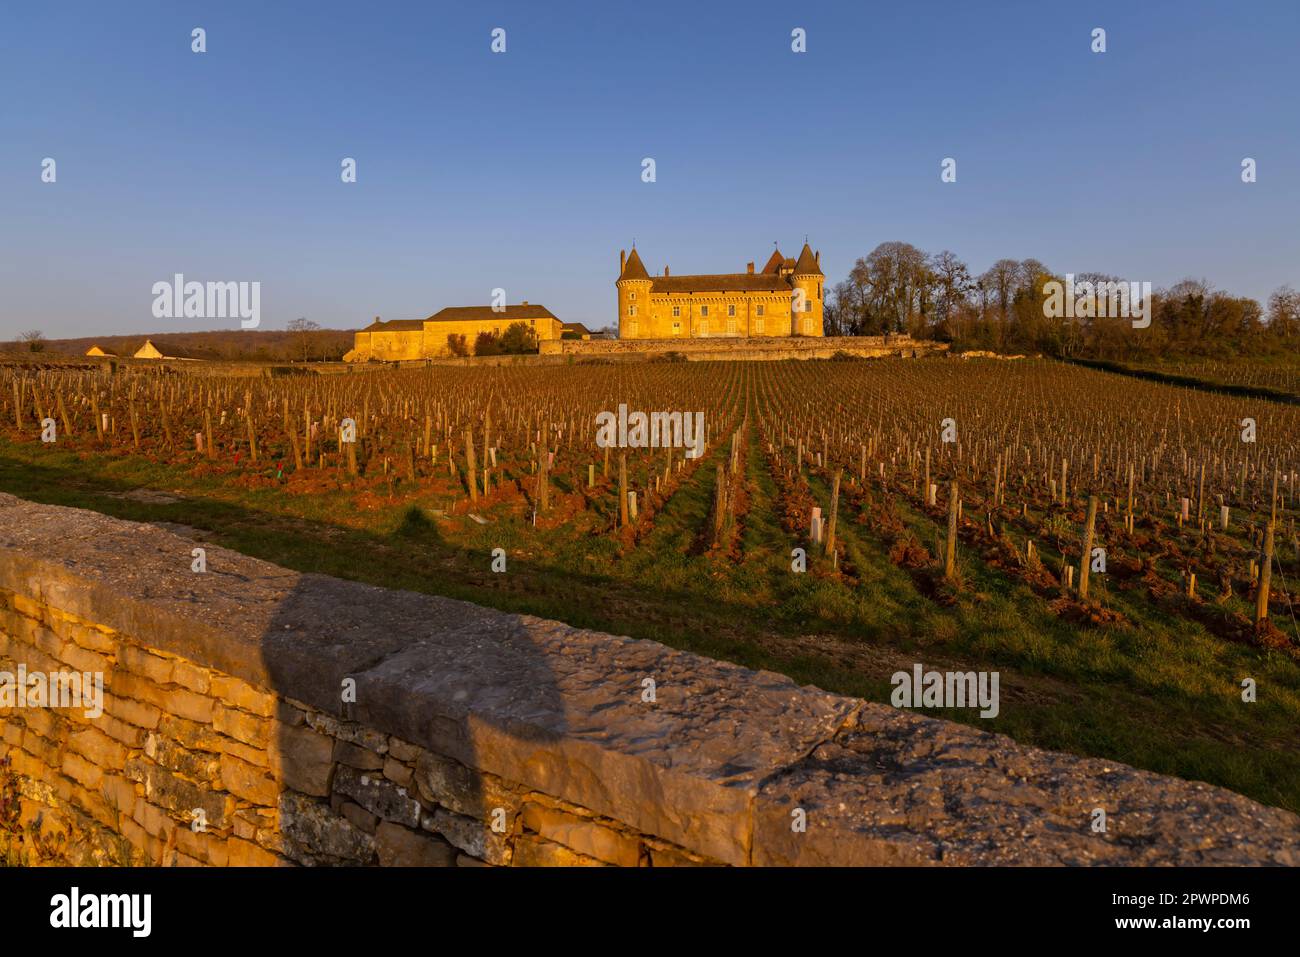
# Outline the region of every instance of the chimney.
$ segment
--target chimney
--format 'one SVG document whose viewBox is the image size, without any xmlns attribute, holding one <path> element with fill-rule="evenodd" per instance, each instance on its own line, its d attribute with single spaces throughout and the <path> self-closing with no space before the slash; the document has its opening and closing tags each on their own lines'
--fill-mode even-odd
<svg viewBox="0 0 1300 957">
<path fill-rule="evenodd" d="M 620 277 L 626 266 L 626 250 L 620 250 Z"/>
<path fill-rule="evenodd" d="M 669 268 L 666 264 L 664 270 L 664 276 L 667 277 L 670 275 Z"/>
<path fill-rule="evenodd" d="M 821 264 L 819 259 L 820 253 L 818 249 L 814 254 L 814 259 L 818 266 Z"/>
<path fill-rule="evenodd" d="M 522 306 L 528 306 L 529 304 L 530 303 L 526 300 L 522 300 L 521 303 Z"/>
<path fill-rule="evenodd" d="M 747 263 L 747 274 L 753 275 L 755 271 L 755 263 L 751 261 Z"/>
</svg>

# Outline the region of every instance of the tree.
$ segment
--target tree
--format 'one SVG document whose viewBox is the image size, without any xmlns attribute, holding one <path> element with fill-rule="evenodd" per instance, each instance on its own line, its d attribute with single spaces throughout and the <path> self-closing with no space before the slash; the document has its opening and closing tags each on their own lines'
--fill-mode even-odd
<svg viewBox="0 0 1300 957">
<path fill-rule="evenodd" d="M 491 332 L 484 331 L 477 334 L 473 351 L 476 356 L 490 356 L 503 354 L 499 338 Z"/>
<path fill-rule="evenodd" d="M 20 334 L 17 341 L 26 345 L 28 351 L 35 353 L 44 352 L 46 345 L 46 340 L 44 334 L 39 330 L 29 330 Z"/>
<path fill-rule="evenodd" d="M 447 337 L 447 343 L 449 351 L 456 356 L 469 356 L 469 348 L 464 334 L 450 333 Z"/>
<path fill-rule="evenodd" d="M 316 335 L 320 328 L 319 324 L 304 317 L 300 317 L 289 322 L 287 328 L 293 334 L 297 353 L 303 362 L 308 361 L 309 357 Z"/>
<path fill-rule="evenodd" d="M 910 244 L 902 242 L 886 242 L 878 245 L 867 257 L 858 259 L 849 274 L 848 287 L 835 287 L 836 323 L 856 328 L 856 334 L 876 335 L 883 332 L 904 331 L 911 329 L 915 318 L 924 319 L 929 306 L 933 278 L 924 253 Z"/>
<path fill-rule="evenodd" d="M 509 325 L 500 338 L 499 343 L 502 352 L 508 354 L 519 354 L 534 353 L 538 351 L 538 340 L 535 332 L 526 322 L 518 321 Z"/>
<path fill-rule="evenodd" d="M 968 267 L 952 252 L 945 250 L 930 258 L 930 268 L 935 284 L 935 320 L 946 327 L 956 319 L 956 314 L 967 301 L 974 286 Z"/>
<path fill-rule="evenodd" d="M 1275 338 L 1288 339 L 1300 335 L 1300 292 L 1288 285 L 1284 285 L 1273 293 L 1269 300 L 1268 319 L 1268 330 Z"/>
</svg>

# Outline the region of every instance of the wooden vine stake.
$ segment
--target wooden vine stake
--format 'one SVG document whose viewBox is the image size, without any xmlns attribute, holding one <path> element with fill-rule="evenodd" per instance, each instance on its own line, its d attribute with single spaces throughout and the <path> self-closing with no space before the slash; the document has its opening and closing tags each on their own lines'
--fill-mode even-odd
<svg viewBox="0 0 1300 957">
<path fill-rule="evenodd" d="M 1274 522 L 1270 520 L 1265 528 L 1263 554 L 1260 566 L 1256 604 L 1255 624 L 1259 625 L 1268 618 L 1269 610 L 1269 599 L 1271 579 L 1271 570 L 1274 548 Z"/>
<path fill-rule="evenodd" d="M 950 581 L 954 581 L 956 576 L 956 547 L 959 501 L 958 496 L 959 492 L 958 483 L 955 478 L 951 483 L 950 494 L 947 537 L 945 551 L 944 577 Z"/>
<path fill-rule="evenodd" d="M 1091 555 L 1093 545 L 1098 499 L 1096 495 L 1090 495 L 1083 541 L 1083 551 L 1080 561 L 1078 581 L 1078 594 L 1081 599 L 1086 599 L 1088 595 Z"/>
</svg>

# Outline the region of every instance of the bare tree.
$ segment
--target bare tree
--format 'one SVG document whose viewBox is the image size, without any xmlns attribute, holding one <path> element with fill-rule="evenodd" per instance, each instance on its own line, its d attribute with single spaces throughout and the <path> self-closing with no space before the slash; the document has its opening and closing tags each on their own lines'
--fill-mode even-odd
<svg viewBox="0 0 1300 957">
<path fill-rule="evenodd" d="M 1272 294 L 1269 301 L 1268 316 L 1268 331 L 1277 337 L 1290 338 L 1300 334 L 1300 292 L 1288 285 L 1283 285 Z"/>
<path fill-rule="evenodd" d="M 44 334 L 39 330 L 29 330 L 20 334 L 18 338 L 18 342 L 26 345 L 27 349 L 31 352 L 44 352 L 46 345 L 46 340 Z"/>
<path fill-rule="evenodd" d="M 316 337 L 315 333 L 319 331 L 321 325 L 302 316 L 289 322 L 286 328 L 294 335 L 297 351 L 303 363 L 308 361 L 311 350 Z"/>
</svg>

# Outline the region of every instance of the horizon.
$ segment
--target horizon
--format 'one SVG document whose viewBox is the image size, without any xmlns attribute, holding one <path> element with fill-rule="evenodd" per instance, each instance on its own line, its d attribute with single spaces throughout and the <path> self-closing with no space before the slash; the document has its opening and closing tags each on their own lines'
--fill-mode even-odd
<svg viewBox="0 0 1300 957">
<path fill-rule="evenodd" d="M 235 330 L 203 320 L 156 319 L 151 286 L 170 277 L 262 283 L 262 331 L 279 331 L 300 315 L 336 331 L 488 302 L 495 288 L 595 330 L 613 324 L 618 253 L 636 247 L 651 274 L 737 272 L 770 256 L 773 239 L 789 257 L 809 238 L 831 287 L 882 241 L 905 241 L 931 254 L 948 248 L 979 274 L 999 258 L 1038 258 L 1056 273 L 1104 272 L 1164 289 L 1190 277 L 1265 304 L 1276 287 L 1300 284 L 1299 186 L 1291 173 L 1300 154 L 1300 129 L 1275 120 L 1290 79 L 1289 50 L 1300 12 L 1281 1 L 1252 6 L 1249 17 L 1212 3 L 1099 4 L 1084 13 L 1011 2 L 994 11 L 943 3 L 937 12 L 748 5 L 744 14 L 670 3 L 650 14 L 631 8 L 543 10 L 511 2 L 483 11 L 388 3 L 357 18 L 335 1 L 303 10 L 142 3 L 125 12 L 86 4 L 12 11 L 0 48 L 8 140 L 0 155 L 0 202 L 8 226 L 0 235 L 0 340 L 34 327 L 51 339 Z M 1090 30 L 1107 29 L 1107 52 L 1091 53 Z M 191 53 L 192 28 L 206 29 L 207 53 Z M 790 52 L 793 28 L 807 30 L 807 53 Z M 341 182 L 340 162 L 355 157 L 358 182 Z M 493 28 L 507 29 L 506 53 L 490 52 Z M 1241 182 L 1242 158 L 1257 160 L 1258 181 Z M 944 158 L 957 159 L 957 182 L 940 182 Z M 57 182 L 41 182 L 44 158 L 57 160 Z M 643 158 L 655 158 L 656 182 L 642 182 Z"/>
</svg>

